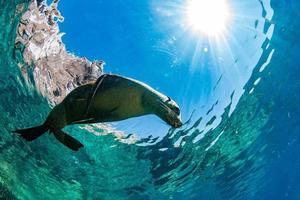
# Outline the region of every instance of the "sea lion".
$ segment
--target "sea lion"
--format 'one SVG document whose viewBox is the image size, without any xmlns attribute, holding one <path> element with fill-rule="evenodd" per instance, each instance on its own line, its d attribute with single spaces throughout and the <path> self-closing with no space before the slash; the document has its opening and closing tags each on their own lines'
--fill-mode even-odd
<svg viewBox="0 0 300 200">
<path fill-rule="evenodd" d="M 146 84 L 133 79 L 111 74 L 104 74 L 99 77 L 96 82 L 89 83 L 76 88 L 67 95 L 62 102 L 54 107 L 43 124 L 36 127 L 12 131 L 19 134 L 28 141 L 34 140 L 44 133 L 48 131 L 53 134 L 60 142 L 75 151 L 84 146 L 79 141 L 62 131 L 61 129 L 68 125 L 118 121 L 134 117 L 151 114 L 155 114 L 168 124 L 175 128 L 181 127 L 182 123 L 180 117 L 180 110 L 177 104 L 167 96 L 155 90 Z"/>
</svg>

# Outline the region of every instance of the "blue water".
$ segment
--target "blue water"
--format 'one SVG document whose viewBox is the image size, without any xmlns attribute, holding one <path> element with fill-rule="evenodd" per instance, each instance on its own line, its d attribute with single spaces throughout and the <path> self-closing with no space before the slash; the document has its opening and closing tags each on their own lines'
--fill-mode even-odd
<svg viewBox="0 0 300 200">
<path fill-rule="evenodd" d="M 106 63 L 104 71 L 132 77 L 147 83 L 162 92 L 172 97 L 181 107 L 182 117 L 186 124 L 180 129 L 171 129 L 155 117 L 143 117 L 111 124 L 126 134 L 134 134 L 139 139 L 133 144 L 122 143 L 112 134 L 97 136 L 79 126 L 68 127 L 67 131 L 80 140 L 86 146 L 78 152 L 73 152 L 56 142 L 53 136 L 48 134 L 31 143 L 26 142 L 11 133 L 13 129 L 39 124 L 44 120 L 51 108 L 46 98 L 41 96 L 37 88 L 28 86 L 17 64 L 21 61 L 14 56 L 14 45 L 19 18 L 26 9 L 27 1 L 16 1 L 0 2 L 0 22 L 1 26 L 0 45 L 0 107 L 1 111 L 0 118 L 0 196 L 4 199 L 185 199 L 193 200 L 208 199 L 300 199 L 300 137 L 299 97 L 300 85 L 300 61 L 299 52 L 300 2 L 295 0 L 243 1 L 232 0 L 228 2 L 233 15 L 226 32 L 218 40 L 196 33 L 182 26 L 184 15 L 184 2 L 180 1 L 91 1 L 87 3 L 76 0 L 71 2 L 60 0 L 59 9 L 65 18 L 65 22 L 59 24 L 61 31 L 67 34 L 62 37 L 68 51 L 91 60 L 96 59 L 103 59 Z M 24 9 L 17 13 L 16 5 L 23 3 Z"/>
</svg>

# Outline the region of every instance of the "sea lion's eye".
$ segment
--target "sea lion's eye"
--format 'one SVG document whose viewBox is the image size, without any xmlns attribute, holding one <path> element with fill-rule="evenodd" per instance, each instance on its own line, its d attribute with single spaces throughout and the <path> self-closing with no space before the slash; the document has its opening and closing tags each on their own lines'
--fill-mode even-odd
<svg viewBox="0 0 300 200">
<path fill-rule="evenodd" d="M 177 115 L 180 115 L 180 109 L 177 107 L 176 108 L 175 106 L 174 111 Z"/>
</svg>

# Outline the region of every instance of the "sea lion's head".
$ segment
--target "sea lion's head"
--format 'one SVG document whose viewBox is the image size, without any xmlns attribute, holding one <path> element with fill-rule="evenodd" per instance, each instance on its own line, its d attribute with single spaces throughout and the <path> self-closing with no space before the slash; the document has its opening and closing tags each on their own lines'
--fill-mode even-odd
<svg viewBox="0 0 300 200">
<path fill-rule="evenodd" d="M 159 117 L 162 119 L 167 123 L 172 126 L 172 127 L 177 128 L 181 127 L 182 125 L 180 114 L 180 109 L 176 102 L 169 97 L 166 97 L 168 98 L 164 101 L 160 101 L 159 103 L 161 108 L 161 111 Z"/>
<path fill-rule="evenodd" d="M 153 113 L 160 117 L 163 120 L 172 127 L 177 128 L 181 127 L 182 125 L 180 114 L 180 109 L 176 102 L 169 97 L 162 94 L 156 91 L 154 93 L 146 95 L 146 99 L 148 106 L 147 106 L 152 112 L 150 113 Z"/>
</svg>

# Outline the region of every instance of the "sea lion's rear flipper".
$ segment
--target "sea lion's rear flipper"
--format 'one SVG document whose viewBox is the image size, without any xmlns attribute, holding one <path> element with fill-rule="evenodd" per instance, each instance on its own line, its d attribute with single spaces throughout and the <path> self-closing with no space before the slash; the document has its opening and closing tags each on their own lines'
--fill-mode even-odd
<svg viewBox="0 0 300 200">
<path fill-rule="evenodd" d="M 32 141 L 36 139 L 50 129 L 45 125 L 43 123 L 43 125 L 30 128 L 25 129 L 21 129 L 13 131 L 11 131 L 18 134 L 28 141 Z"/>
<path fill-rule="evenodd" d="M 83 148 L 83 144 L 78 141 L 78 140 L 67 134 L 61 130 L 54 130 L 56 131 L 52 131 L 57 140 L 58 140 L 63 144 L 69 148 L 75 151 L 79 150 L 82 146 Z"/>
</svg>

